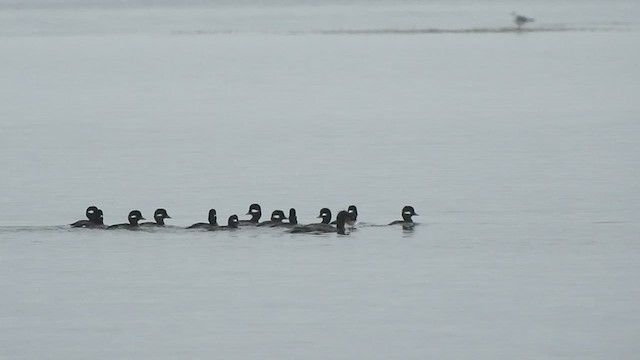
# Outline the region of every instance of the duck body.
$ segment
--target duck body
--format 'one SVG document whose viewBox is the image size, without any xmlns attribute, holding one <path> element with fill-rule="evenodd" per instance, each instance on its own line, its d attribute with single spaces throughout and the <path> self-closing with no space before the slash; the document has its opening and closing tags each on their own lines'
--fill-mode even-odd
<svg viewBox="0 0 640 360">
<path fill-rule="evenodd" d="M 271 220 L 262 222 L 256 225 L 259 227 L 271 227 L 276 226 L 280 224 L 282 224 L 284 219 L 287 219 L 283 211 L 281 210 L 274 210 L 271 216 Z"/>
<path fill-rule="evenodd" d="M 140 211 L 138 210 L 134 210 L 129 213 L 128 217 L 129 223 L 125 223 L 112 225 L 107 227 L 107 229 L 111 230 L 116 229 L 127 229 L 132 230 L 139 229 L 140 226 L 138 222 L 141 220 L 146 220 L 142 215 Z"/>
<path fill-rule="evenodd" d="M 218 227 L 217 218 L 217 213 L 215 209 L 210 209 L 209 212 L 208 219 L 209 223 L 199 222 L 201 223 L 196 223 L 186 228 L 189 229 L 209 229 L 213 228 Z"/>
<path fill-rule="evenodd" d="M 147 227 L 164 227 L 165 225 L 164 219 L 171 219 L 171 216 L 169 216 L 166 210 L 162 208 L 158 208 L 154 213 L 154 218 L 155 222 L 148 222 L 140 224 L 140 226 Z"/>
<path fill-rule="evenodd" d="M 281 222 L 273 224 L 271 227 L 293 227 L 298 226 L 297 215 L 296 210 L 292 207 L 289 211 L 289 213 L 288 222 Z"/>
<path fill-rule="evenodd" d="M 227 225 L 223 226 L 219 226 L 209 229 L 212 231 L 220 231 L 237 230 L 239 227 L 239 221 L 238 216 L 234 214 L 235 215 L 231 215 L 228 219 Z"/>
<path fill-rule="evenodd" d="M 400 225 L 404 227 L 412 227 L 416 224 L 413 221 L 412 217 L 415 216 L 419 216 L 415 211 L 413 207 L 411 206 L 404 206 L 401 213 L 403 219 L 401 220 L 392 221 L 392 222 L 387 225 Z"/>
<path fill-rule="evenodd" d="M 337 233 L 341 235 L 347 235 L 346 224 L 349 219 L 349 215 L 348 212 L 343 210 L 338 213 L 335 227 L 327 223 L 322 223 L 303 225 L 294 227 L 290 232 L 293 233 L 314 233 L 318 234 L 323 233 Z"/>
<path fill-rule="evenodd" d="M 85 216 L 88 218 L 86 219 L 79 220 L 69 225 L 72 227 L 77 228 L 88 228 L 93 227 L 97 225 L 96 216 L 99 209 L 95 206 L 90 206 L 86 209 Z"/>
<path fill-rule="evenodd" d="M 358 212 L 357 207 L 354 205 L 350 205 L 347 210 L 348 214 L 349 214 L 349 218 L 347 221 L 347 226 L 353 228 L 357 222 Z M 337 222 L 337 220 L 335 220 L 330 223 L 335 225 Z"/>
<path fill-rule="evenodd" d="M 255 226 L 258 224 L 262 214 L 260 205 L 255 203 L 250 205 L 249 210 L 246 215 L 251 215 L 251 219 L 247 220 L 240 220 L 239 219 L 238 224 L 242 226 Z"/>
</svg>

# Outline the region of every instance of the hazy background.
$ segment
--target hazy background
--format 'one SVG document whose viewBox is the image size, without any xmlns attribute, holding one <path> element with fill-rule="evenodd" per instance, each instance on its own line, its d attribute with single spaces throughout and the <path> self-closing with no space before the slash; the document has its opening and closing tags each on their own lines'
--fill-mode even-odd
<svg viewBox="0 0 640 360">
<path fill-rule="evenodd" d="M 0 1 L 0 287 L 0 359 L 239 358 L 502 359 L 635 359 L 639 351 L 638 266 L 639 163 L 640 64 L 638 6 L 636 1 L 362 1 L 302 2 Z M 205 220 L 210 207 L 217 208 L 221 224 L 232 213 L 243 215 L 253 201 L 262 204 L 266 216 L 275 208 L 297 207 L 300 222 L 312 222 L 322 206 L 336 211 L 355 203 L 365 224 L 385 224 L 399 217 L 402 205 L 413 204 L 422 224 L 410 233 L 396 228 L 362 226 L 348 237 L 291 235 L 279 230 L 243 230 L 230 234 L 169 230 L 146 232 L 70 230 L 61 226 L 80 219 L 89 204 L 104 209 L 106 224 L 125 222 L 128 211 L 139 208 L 149 220 L 156 207 L 165 207 L 178 227 Z M 537 19 L 522 32 L 513 31 L 512 10 Z"/>
</svg>

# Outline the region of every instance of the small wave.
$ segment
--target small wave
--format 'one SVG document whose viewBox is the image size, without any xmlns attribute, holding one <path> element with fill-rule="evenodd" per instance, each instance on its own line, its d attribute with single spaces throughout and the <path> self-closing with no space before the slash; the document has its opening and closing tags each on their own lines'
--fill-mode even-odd
<svg viewBox="0 0 640 360">
<path fill-rule="evenodd" d="M 443 34 L 490 34 L 513 33 L 533 33 L 556 32 L 589 32 L 612 31 L 619 31 L 620 27 L 599 27 L 597 26 L 583 27 L 549 26 L 551 27 L 532 27 L 519 29 L 515 27 L 483 28 L 463 28 L 455 29 L 429 28 L 407 29 L 395 29 L 391 28 L 381 29 L 351 29 L 329 30 L 318 31 L 314 33 L 332 35 L 332 34 L 341 35 L 378 35 L 382 34 L 397 35 Z"/>
<path fill-rule="evenodd" d="M 190 36 L 199 35 L 223 35 L 234 34 L 238 34 L 241 32 L 230 30 L 178 30 L 176 31 L 172 31 L 171 34 L 174 35 Z"/>
<path fill-rule="evenodd" d="M 68 231 L 72 229 L 69 225 L 55 225 L 53 226 L 0 226 L 0 233 L 7 233 L 28 232 L 32 232 L 53 231 Z"/>
<path fill-rule="evenodd" d="M 608 220 L 601 220 L 597 221 L 594 221 L 591 223 L 596 224 L 626 224 L 630 223 L 626 221 Z"/>
<path fill-rule="evenodd" d="M 567 26 L 560 24 L 555 24 L 547 26 L 531 27 L 518 29 L 517 27 L 488 27 L 466 28 L 383 28 L 357 29 L 303 30 L 277 31 L 253 31 L 231 30 L 178 30 L 172 31 L 172 35 L 185 36 L 220 35 L 247 34 L 274 35 L 402 35 L 457 34 L 509 34 L 540 33 L 583 32 L 608 32 L 629 30 L 628 24 L 620 23 L 607 23 L 605 24 L 592 24 L 585 26 Z"/>
</svg>

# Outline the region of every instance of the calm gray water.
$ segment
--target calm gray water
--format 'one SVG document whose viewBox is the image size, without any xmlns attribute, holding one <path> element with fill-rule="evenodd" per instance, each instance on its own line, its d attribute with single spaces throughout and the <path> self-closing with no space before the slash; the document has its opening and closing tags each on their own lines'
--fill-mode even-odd
<svg viewBox="0 0 640 360">
<path fill-rule="evenodd" d="M 0 253 L 0 359 L 130 359 L 223 358 L 246 359 L 427 359 L 635 359 L 640 351 L 639 285 L 640 141 L 640 69 L 638 4 L 634 2 L 406 2 L 333 2 L 321 5 L 306 2 L 242 3 L 194 1 L 179 7 L 155 1 L 0 1 Z M 217 208 L 220 223 L 233 213 L 243 216 L 251 202 L 261 203 L 265 213 L 295 206 L 300 222 L 314 222 L 321 206 L 337 211 L 356 203 L 363 225 L 348 236 L 296 235 L 273 229 L 247 229 L 226 233 L 184 231 L 178 228 L 206 219 L 208 208 Z M 63 225 L 83 218 L 85 207 L 95 204 L 104 210 L 106 224 L 125 222 L 128 211 L 139 208 L 149 220 L 155 208 L 167 207 L 173 227 L 162 231 L 97 231 L 67 228 Z M 406 204 L 415 206 L 420 224 L 412 231 L 379 226 L 397 218 Z M 522 33 L 512 30 L 511 10 L 536 18 Z"/>
</svg>

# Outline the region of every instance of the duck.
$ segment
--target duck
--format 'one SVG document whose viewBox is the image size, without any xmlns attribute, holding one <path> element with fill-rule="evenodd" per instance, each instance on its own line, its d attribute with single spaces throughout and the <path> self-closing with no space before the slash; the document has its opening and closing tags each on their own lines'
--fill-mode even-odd
<svg viewBox="0 0 640 360">
<path fill-rule="evenodd" d="M 357 222 L 358 212 L 357 207 L 354 205 L 350 205 L 347 210 L 350 216 L 350 222 L 354 224 Z"/>
<path fill-rule="evenodd" d="M 332 215 L 330 209 L 326 208 L 322 208 L 317 218 L 321 218 L 322 219 L 320 223 L 315 223 L 297 226 L 293 228 L 293 233 L 298 232 L 331 232 L 335 227 L 330 224 Z M 337 219 L 336 224 L 337 226 Z"/>
<path fill-rule="evenodd" d="M 357 222 L 358 212 L 357 207 L 354 205 L 350 205 L 347 210 L 348 213 L 350 218 L 348 219 L 347 224 L 349 227 L 353 228 L 356 222 Z M 330 223 L 335 225 L 337 222 L 337 220 L 335 220 Z"/>
<path fill-rule="evenodd" d="M 250 205 L 249 210 L 246 215 L 251 215 L 252 217 L 251 219 L 247 220 L 239 220 L 239 225 L 248 226 L 246 225 L 253 226 L 254 226 L 258 224 L 262 214 L 260 205 L 255 203 Z"/>
<path fill-rule="evenodd" d="M 335 227 L 327 223 L 311 224 L 294 227 L 290 232 L 293 233 L 337 233 L 340 235 L 349 235 L 345 226 L 350 217 L 349 212 L 343 210 L 338 213 Z"/>
<path fill-rule="evenodd" d="M 228 218 L 227 226 L 221 226 L 213 227 L 208 230 L 215 231 L 234 230 L 238 229 L 239 221 L 238 217 L 235 213 Z"/>
<path fill-rule="evenodd" d="M 171 215 L 170 217 L 167 212 L 164 208 L 159 208 L 155 210 L 154 215 L 155 222 L 148 222 L 140 224 L 140 226 L 149 227 L 153 226 L 154 227 L 164 227 L 165 225 L 164 219 L 171 219 Z"/>
<path fill-rule="evenodd" d="M 89 206 L 86 210 L 85 215 L 87 218 L 87 220 L 83 219 L 70 224 L 71 227 L 78 228 L 95 227 L 96 224 L 97 226 L 96 218 L 96 214 L 99 209 L 95 206 Z"/>
<path fill-rule="evenodd" d="M 139 228 L 139 226 L 138 222 L 141 220 L 146 220 L 142 215 L 140 211 L 138 210 L 133 210 L 128 214 L 128 219 L 129 223 L 125 223 L 113 225 L 112 225 L 106 228 L 110 230 L 117 229 L 131 229 L 131 230 Z"/>
<path fill-rule="evenodd" d="M 269 226 L 269 227 L 273 226 L 277 226 L 278 224 L 282 223 L 284 219 L 287 219 L 283 211 L 281 210 L 274 210 L 271 216 L 271 220 L 262 222 L 256 225 L 259 227 Z"/>
<path fill-rule="evenodd" d="M 103 211 L 100 209 L 98 209 L 95 214 L 95 222 L 96 226 L 93 228 L 103 228 L 105 227 L 104 222 L 104 218 Z"/>
<path fill-rule="evenodd" d="M 419 216 L 415 211 L 413 207 L 411 206 L 404 206 L 401 213 L 403 220 L 399 220 L 393 221 L 387 225 L 401 225 L 404 227 L 413 227 L 415 224 L 412 219 L 412 216 Z"/>
<path fill-rule="evenodd" d="M 201 223 L 196 223 L 186 228 L 189 229 L 193 229 L 200 228 L 209 229 L 213 227 L 218 227 L 217 220 L 217 213 L 215 209 L 210 209 L 209 212 L 208 219 L 209 223 L 199 222 Z"/>
<path fill-rule="evenodd" d="M 317 218 L 321 218 L 322 219 L 321 224 L 330 224 L 332 216 L 330 209 L 326 208 L 322 208 Z"/>
<path fill-rule="evenodd" d="M 288 222 L 282 222 L 276 223 L 271 225 L 271 227 L 293 227 L 298 225 L 297 216 L 297 214 L 295 208 L 290 208 L 289 211 Z"/>
</svg>

